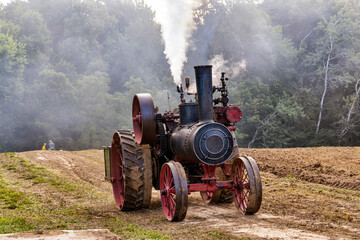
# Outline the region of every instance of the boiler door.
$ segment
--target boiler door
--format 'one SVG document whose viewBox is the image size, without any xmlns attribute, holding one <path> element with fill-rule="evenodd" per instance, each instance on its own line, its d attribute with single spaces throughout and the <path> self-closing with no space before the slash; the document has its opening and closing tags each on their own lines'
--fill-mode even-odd
<svg viewBox="0 0 360 240">
<path fill-rule="evenodd" d="M 194 143 L 193 147 L 195 154 L 199 160 L 207 164 L 212 165 L 216 165 L 221 164 L 227 160 L 230 156 L 232 152 L 234 143 L 232 135 L 228 128 L 221 124 L 217 123 L 209 123 L 200 127 L 196 133 L 194 139 Z"/>
</svg>

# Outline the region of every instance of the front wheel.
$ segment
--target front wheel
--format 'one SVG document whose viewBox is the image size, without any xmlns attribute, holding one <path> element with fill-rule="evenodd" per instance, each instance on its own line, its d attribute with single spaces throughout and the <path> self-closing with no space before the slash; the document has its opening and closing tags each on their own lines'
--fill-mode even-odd
<svg viewBox="0 0 360 240">
<path fill-rule="evenodd" d="M 160 187 L 161 201 L 163 210 L 166 217 L 169 221 L 180 221 L 184 219 L 186 215 L 187 211 L 188 203 L 188 191 L 186 175 L 184 170 L 180 163 L 172 161 L 165 163 L 162 167 L 160 175 Z"/>
<path fill-rule="evenodd" d="M 261 205 L 262 197 L 262 186 L 259 169 L 255 161 L 252 157 L 246 156 L 242 156 L 234 160 L 231 171 L 231 176 L 235 186 L 233 193 L 235 204 L 238 210 L 244 213 L 249 214 L 253 214 L 259 211 Z"/>
</svg>

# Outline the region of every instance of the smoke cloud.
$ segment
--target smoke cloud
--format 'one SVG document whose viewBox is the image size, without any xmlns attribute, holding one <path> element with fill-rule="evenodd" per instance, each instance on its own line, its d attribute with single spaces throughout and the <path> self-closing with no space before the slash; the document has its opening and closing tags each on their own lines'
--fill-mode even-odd
<svg viewBox="0 0 360 240">
<path fill-rule="evenodd" d="M 228 60 L 225 60 L 222 54 L 217 54 L 219 55 L 216 55 L 208 61 L 208 65 L 212 65 L 212 82 L 213 86 L 217 86 L 221 84 L 220 77 L 221 79 L 221 72 L 225 72 L 229 78 L 234 78 L 238 76 L 242 72 L 246 71 L 246 60 L 244 59 L 238 62 L 232 62 Z M 192 82 L 190 86 L 188 91 L 192 93 L 196 93 L 197 91 L 195 82 Z"/>
<path fill-rule="evenodd" d="M 213 76 L 213 85 L 216 86 L 220 84 L 221 72 L 226 72 L 227 76 L 231 78 L 234 78 L 238 76 L 241 72 L 246 71 L 246 60 L 244 59 L 238 62 L 231 62 L 231 64 L 229 64 L 230 60 L 225 60 L 222 54 L 218 54 L 220 55 L 216 55 L 211 59 L 209 60 L 208 64 L 213 66 L 212 72 Z"/>
<path fill-rule="evenodd" d="M 155 13 L 155 21 L 162 26 L 161 27 L 162 36 L 165 44 L 165 48 L 164 52 L 167 57 L 171 72 L 175 83 L 180 85 L 181 81 L 181 76 L 184 64 L 187 60 L 186 56 L 186 52 L 189 44 L 188 40 L 192 32 L 196 27 L 193 17 L 193 10 L 200 6 L 201 1 L 197 0 L 179 0 L 175 1 L 171 0 L 145 0 L 145 2 Z"/>
</svg>

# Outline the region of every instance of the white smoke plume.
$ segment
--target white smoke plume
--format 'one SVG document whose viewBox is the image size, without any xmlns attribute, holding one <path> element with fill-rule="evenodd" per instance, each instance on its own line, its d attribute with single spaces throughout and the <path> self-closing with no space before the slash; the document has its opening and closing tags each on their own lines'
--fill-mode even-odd
<svg viewBox="0 0 360 240">
<path fill-rule="evenodd" d="M 221 72 L 225 72 L 228 77 L 230 78 L 234 78 L 240 74 L 241 72 L 246 70 L 246 60 L 244 59 L 238 62 L 231 62 L 229 65 L 229 60 L 225 60 L 222 54 L 218 54 L 220 55 L 216 55 L 211 59 L 209 60 L 208 64 L 213 66 L 212 69 L 213 80 L 213 84 L 214 86 L 218 86 L 220 84 Z"/>
<path fill-rule="evenodd" d="M 155 21 L 161 25 L 161 30 L 165 45 L 165 50 L 164 52 L 170 65 L 170 69 L 175 83 L 180 85 L 181 81 L 181 76 L 184 63 L 187 59 L 186 56 L 186 52 L 189 44 L 188 40 L 192 32 L 196 27 L 193 17 L 193 10 L 200 6 L 201 2 L 200 0 L 145 0 L 145 2 L 155 13 Z"/>
<path fill-rule="evenodd" d="M 246 61 L 247 60 L 243 59 L 240 61 L 236 62 L 232 62 L 228 60 L 225 60 L 222 54 L 218 54 L 220 55 L 216 55 L 208 61 L 208 65 L 212 65 L 212 82 L 213 86 L 219 86 L 221 83 L 220 79 L 221 77 L 221 72 L 225 72 L 226 73 L 226 77 L 233 78 L 237 77 L 240 73 L 246 71 Z M 194 80 L 189 87 L 189 92 L 193 93 L 197 93 L 196 84 Z"/>
</svg>

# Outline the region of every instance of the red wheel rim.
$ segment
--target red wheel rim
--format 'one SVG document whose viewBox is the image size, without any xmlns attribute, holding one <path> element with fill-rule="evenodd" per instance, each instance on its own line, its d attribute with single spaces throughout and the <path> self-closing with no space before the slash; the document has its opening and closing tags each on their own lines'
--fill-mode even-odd
<svg viewBox="0 0 360 240">
<path fill-rule="evenodd" d="M 152 143 L 155 139 L 156 133 L 156 124 L 154 106 L 153 100 L 150 94 L 146 93 L 142 93 L 138 94 L 135 94 L 133 99 L 132 108 L 132 116 L 134 133 L 135 137 L 135 141 L 139 144 L 148 144 Z"/>
<path fill-rule="evenodd" d="M 234 195 L 236 207 L 242 212 L 246 212 L 247 209 L 249 205 L 250 188 L 250 184 L 249 177 L 243 162 L 238 160 L 238 164 L 235 164 L 234 169 L 233 182 L 234 180 L 235 186 Z"/>
<path fill-rule="evenodd" d="M 173 220 L 175 215 L 176 201 L 176 196 L 175 185 L 173 175 L 170 167 L 166 164 L 163 166 L 165 169 L 161 171 L 160 179 L 161 199 L 163 210 L 166 217 L 169 221 Z"/>
<path fill-rule="evenodd" d="M 114 197 L 116 204 L 117 207 L 120 211 L 122 209 L 124 205 L 125 193 L 125 184 L 124 165 L 123 152 L 122 150 L 120 137 L 118 133 L 116 132 L 113 137 L 112 145 L 111 150 L 111 164 L 112 184 Z"/>
<path fill-rule="evenodd" d="M 215 192 L 201 191 L 200 193 L 202 198 L 205 203 L 210 203 L 213 197 L 214 193 Z"/>
</svg>

